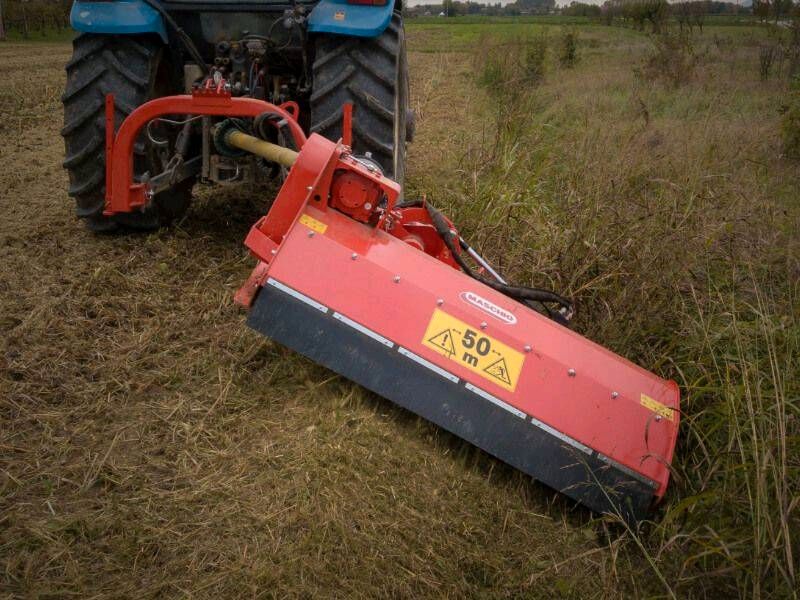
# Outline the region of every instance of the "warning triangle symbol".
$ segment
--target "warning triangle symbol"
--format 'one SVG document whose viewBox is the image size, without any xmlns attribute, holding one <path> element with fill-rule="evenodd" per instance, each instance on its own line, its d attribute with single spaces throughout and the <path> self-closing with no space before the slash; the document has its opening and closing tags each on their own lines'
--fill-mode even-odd
<svg viewBox="0 0 800 600">
<path fill-rule="evenodd" d="M 454 342 L 453 344 L 452 333 L 450 329 L 447 329 L 429 338 L 429 342 L 445 351 L 449 358 L 455 354 Z"/>
<path fill-rule="evenodd" d="M 510 386 L 512 383 L 509 377 L 506 361 L 502 356 L 499 359 L 485 368 L 484 371 L 489 375 L 505 383 Z"/>
</svg>

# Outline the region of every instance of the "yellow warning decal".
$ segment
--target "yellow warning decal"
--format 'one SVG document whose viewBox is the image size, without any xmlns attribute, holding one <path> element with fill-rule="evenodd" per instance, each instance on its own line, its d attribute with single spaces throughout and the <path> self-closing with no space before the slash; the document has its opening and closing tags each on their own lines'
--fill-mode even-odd
<svg viewBox="0 0 800 600">
<path fill-rule="evenodd" d="M 513 392 L 516 388 L 525 358 L 523 354 L 496 340 L 443 311 L 435 309 L 422 341 L 423 345 L 503 388 Z"/>
<path fill-rule="evenodd" d="M 324 234 L 328 225 L 314 218 L 309 215 L 304 213 L 299 219 L 299 222 L 317 233 Z"/>
<path fill-rule="evenodd" d="M 643 393 L 641 395 L 641 405 L 645 407 L 659 415 L 672 421 L 674 421 L 674 410 Z"/>
</svg>

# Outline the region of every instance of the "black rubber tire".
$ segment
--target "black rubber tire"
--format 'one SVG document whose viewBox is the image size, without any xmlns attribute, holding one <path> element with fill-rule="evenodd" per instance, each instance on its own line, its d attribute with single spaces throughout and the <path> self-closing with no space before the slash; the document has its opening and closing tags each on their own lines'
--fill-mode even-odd
<svg viewBox="0 0 800 600">
<path fill-rule="evenodd" d="M 94 231 L 110 231 L 122 226 L 137 229 L 153 229 L 166 225 L 183 215 L 191 199 L 191 181 L 171 190 L 158 194 L 144 211 L 107 217 L 103 216 L 105 188 L 105 114 L 104 101 L 106 93 L 113 93 L 115 98 L 115 128 L 119 127 L 126 116 L 146 101 L 175 91 L 169 82 L 174 80 L 166 66 L 163 43 L 155 36 L 116 36 L 81 34 L 73 40 L 73 56 L 66 65 L 67 77 L 65 91 L 62 97 L 64 109 L 64 127 L 61 132 L 65 142 L 65 160 L 63 164 L 69 175 L 69 195 L 75 199 L 77 215 L 85 220 L 88 228 Z M 158 172 L 154 151 L 144 135 L 135 144 L 134 168 L 137 174 Z"/>
<path fill-rule="evenodd" d="M 311 130 L 335 141 L 342 137 L 342 108 L 345 103 L 353 103 L 353 152 L 357 155 L 371 154 L 372 159 L 380 165 L 384 174 L 401 183 L 405 172 L 406 141 L 410 137 L 409 124 L 409 87 L 404 30 L 401 16 L 395 12 L 387 29 L 377 38 L 361 38 L 322 34 L 316 38 L 312 93 L 310 98 Z"/>
</svg>

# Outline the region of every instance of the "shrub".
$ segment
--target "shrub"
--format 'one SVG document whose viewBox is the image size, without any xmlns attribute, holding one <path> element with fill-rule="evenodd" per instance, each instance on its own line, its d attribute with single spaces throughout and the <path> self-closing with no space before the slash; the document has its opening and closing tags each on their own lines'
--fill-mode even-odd
<svg viewBox="0 0 800 600">
<path fill-rule="evenodd" d="M 693 76 L 698 60 L 689 36 L 679 32 L 665 32 L 651 38 L 653 45 L 653 49 L 640 70 L 640 74 L 650 81 L 660 80 L 673 86 L 678 87 L 688 82 Z"/>
<path fill-rule="evenodd" d="M 520 49 L 521 45 L 519 41 L 513 40 L 503 43 L 498 43 L 488 36 L 483 35 L 476 46 L 476 50 L 473 56 L 473 64 L 479 85 L 488 89 L 490 93 L 502 95 L 514 90 L 519 79 L 523 61 Z"/>
<path fill-rule="evenodd" d="M 760 46 L 759 53 L 759 61 L 760 77 L 763 82 L 769 79 L 773 64 L 779 52 L 778 46 L 770 44 Z"/>
<path fill-rule="evenodd" d="M 505 66 L 501 60 L 495 54 L 486 55 L 479 73 L 479 84 L 484 87 L 489 88 L 497 88 L 504 85 L 507 77 Z"/>
<path fill-rule="evenodd" d="M 527 80 L 532 83 L 539 83 L 544 79 L 546 68 L 546 63 L 548 51 L 548 41 L 545 35 L 541 35 L 532 39 L 527 42 L 524 55 L 524 71 Z"/>
<path fill-rule="evenodd" d="M 548 39 L 544 36 L 530 38 L 524 37 L 511 38 L 498 43 L 487 36 L 482 36 L 476 46 L 476 50 L 473 56 L 473 65 L 479 85 L 486 88 L 492 93 L 514 98 L 526 90 L 526 84 L 536 84 L 542 81 L 545 75 L 548 50 Z"/>
<path fill-rule="evenodd" d="M 578 34 L 573 30 L 566 30 L 562 33 L 561 40 L 561 44 L 559 60 L 562 67 L 569 68 L 573 68 L 578 61 L 577 45 L 578 41 Z"/>
<path fill-rule="evenodd" d="M 788 77 L 793 78 L 800 74 L 800 6 L 796 11 L 789 27 L 789 33 L 788 42 L 785 54 L 789 62 L 789 66 Z"/>
<path fill-rule="evenodd" d="M 793 158 L 800 158 L 800 77 L 795 77 L 789 97 L 789 102 L 784 108 L 782 127 L 783 145 L 784 151 L 787 156 Z"/>
</svg>

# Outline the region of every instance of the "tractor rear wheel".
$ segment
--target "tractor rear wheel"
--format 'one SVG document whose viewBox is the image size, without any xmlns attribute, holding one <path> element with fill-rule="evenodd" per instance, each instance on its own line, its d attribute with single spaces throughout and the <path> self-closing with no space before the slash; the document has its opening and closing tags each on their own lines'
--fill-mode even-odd
<svg viewBox="0 0 800 600">
<path fill-rule="evenodd" d="M 81 34 L 73 41 L 73 56 L 66 66 L 67 80 L 62 100 L 64 108 L 64 126 L 61 133 L 65 141 L 66 157 L 63 164 L 69 175 L 69 195 L 75 199 L 77 215 L 85 220 L 89 229 L 95 231 L 110 231 L 122 226 L 137 229 L 156 229 L 183 215 L 191 198 L 191 181 L 156 195 L 144 211 L 110 217 L 103 216 L 105 188 L 105 95 L 113 92 L 115 103 L 115 129 L 136 108 L 147 101 L 177 91 L 168 83 L 177 79 L 171 76 L 161 41 L 153 36 L 138 36 Z M 159 150 L 143 133 L 135 145 L 134 168 L 136 175 L 160 173 L 164 165 L 164 149 Z"/>
<path fill-rule="evenodd" d="M 313 85 L 310 103 L 311 131 L 335 141 L 342 137 L 342 108 L 345 103 L 353 103 L 353 152 L 357 155 L 371 154 L 372 159 L 382 166 L 383 173 L 401 183 L 405 170 L 406 141 L 410 139 L 411 131 L 409 104 L 409 87 L 405 40 L 402 18 L 395 12 L 387 29 L 377 38 L 359 38 L 346 36 L 324 35 L 317 37 L 315 59 L 313 65 Z"/>
</svg>

